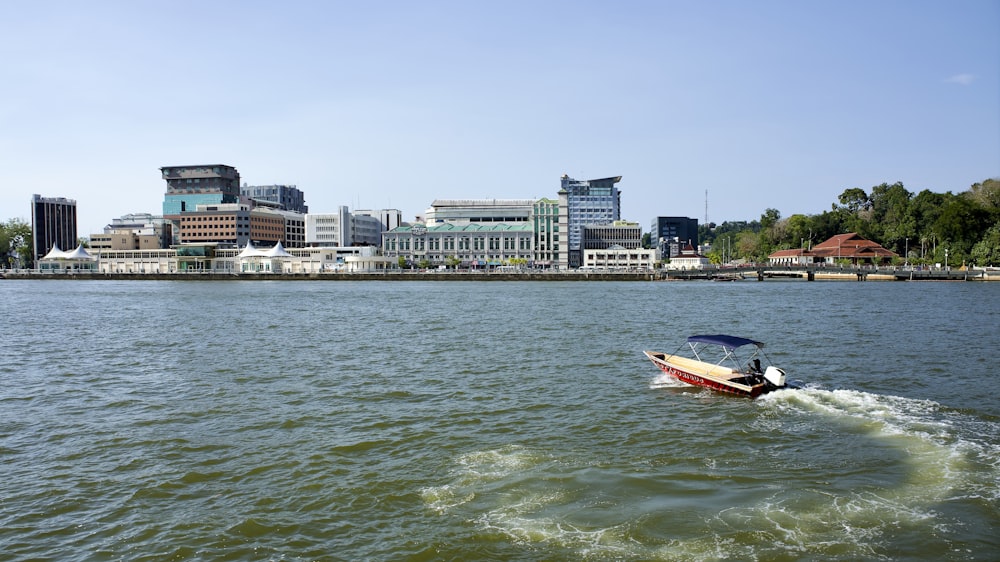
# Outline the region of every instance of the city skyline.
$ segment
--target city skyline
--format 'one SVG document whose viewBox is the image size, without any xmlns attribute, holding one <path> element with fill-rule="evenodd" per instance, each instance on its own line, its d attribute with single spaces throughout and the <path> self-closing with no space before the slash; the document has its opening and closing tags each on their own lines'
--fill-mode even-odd
<svg viewBox="0 0 1000 562">
<path fill-rule="evenodd" d="M 395 207 L 410 221 L 438 198 L 542 199 L 555 197 L 561 174 L 583 180 L 621 175 L 621 217 L 647 227 L 655 216 L 705 217 L 714 222 L 756 219 L 768 207 L 787 215 L 823 213 L 844 189 L 902 181 L 909 191 L 959 192 L 1000 172 L 1000 44 L 994 28 L 1000 12 L 997 2 L 966 0 L 955 3 L 910 2 L 742 3 L 737 2 L 509 3 L 482 6 L 448 2 L 348 4 L 293 2 L 277 5 L 230 2 L 151 4 L 121 2 L 9 4 L 0 9 L 0 48 L 9 54 L 0 67 L 6 85 L 0 103 L 0 218 L 28 218 L 32 194 L 77 199 L 80 236 L 99 232 L 116 217 L 135 212 L 159 213 L 164 196 L 159 167 L 221 161 L 240 170 L 243 183 L 298 185 L 312 211 Z"/>
</svg>

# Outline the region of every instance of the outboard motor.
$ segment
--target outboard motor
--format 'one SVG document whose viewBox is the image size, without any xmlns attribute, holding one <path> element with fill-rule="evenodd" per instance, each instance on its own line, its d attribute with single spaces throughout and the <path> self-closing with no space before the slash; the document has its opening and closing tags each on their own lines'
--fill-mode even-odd
<svg viewBox="0 0 1000 562">
<path fill-rule="evenodd" d="M 784 387 L 786 383 L 786 375 L 784 371 L 774 366 L 768 366 L 765 371 L 764 376 L 767 382 L 777 388 Z"/>
</svg>

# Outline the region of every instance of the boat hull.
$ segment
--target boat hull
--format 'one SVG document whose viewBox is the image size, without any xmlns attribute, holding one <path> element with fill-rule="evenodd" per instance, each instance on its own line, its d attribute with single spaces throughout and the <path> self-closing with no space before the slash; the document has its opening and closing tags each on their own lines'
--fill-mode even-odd
<svg viewBox="0 0 1000 562">
<path fill-rule="evenodd" d="M 677 365 L 671 364 L 662 353 L 646 351 L 647 357 L 663 372 L 687 384 L 709 388 L 718 391 L 750 398 L 755 398 L 769 391 L 769 386 L 763 383 L 749 385 L 740 384 L 718 377 L 697 373 Z"/>
</svg>

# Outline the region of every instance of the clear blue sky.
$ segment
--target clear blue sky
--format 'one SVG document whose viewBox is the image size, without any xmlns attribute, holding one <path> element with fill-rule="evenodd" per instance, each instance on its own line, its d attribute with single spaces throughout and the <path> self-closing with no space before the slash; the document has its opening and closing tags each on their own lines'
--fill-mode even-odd
<svg viewBox="0 0 1000 562">
<path fill-rule="evenodd" d="M 437 198 L 555 198 L 562 173 L 582 180 L 621 175 L 622 215 L 647 229 L 654 215 L 682 215 L 704 219 L 706 190 L 711 221 L 756 219 L 769 207 L 784 215 L 822 213 L 846 189 L 902 181 L 910 191 L 959 192 L 984 179 L 1000 176 L 1000 0 L 658 1 L 348 2 L 98 1 L 0 0 L 0 220 L 30 217 L 31 194 L 77 199 L 81 236 L 99 231 L 114 218 L 130 212 L 160 213 L 165 185 L 158 172 L 160 166 L 217 163 L 235 166 L 248 184 L 297 184 L 314 213 L 349 208 L 399 208 L 409 221 Z"/>
</svg>

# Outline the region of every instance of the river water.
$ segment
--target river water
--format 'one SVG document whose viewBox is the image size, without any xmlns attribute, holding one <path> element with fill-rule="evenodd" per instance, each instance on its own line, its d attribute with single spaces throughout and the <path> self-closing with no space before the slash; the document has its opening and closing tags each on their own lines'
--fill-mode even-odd
<svg viewBox="0 0 1000 562">
<path fill-rule="evenodd" d="M 0 316 L 5 324 L 0 371 L 0 558 L 14 560 L 1000 560 L 1000 401 L 995 357 L 1000 346 L 1000 283 L 710 282 L 269 282 L 0 280 Z M 641 354 L 644 349 L 672 352 L 695 333 L 729 333 L 766 341 L 769 358 L 808 386 L 751 401 L 679 384 L 655 384 L 659 371 Z"/>
</svg>

